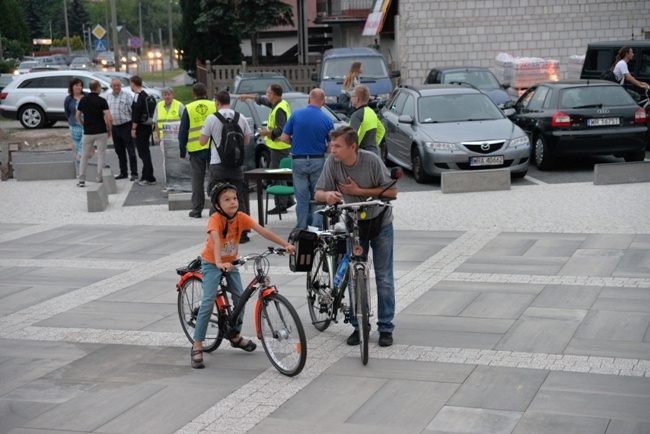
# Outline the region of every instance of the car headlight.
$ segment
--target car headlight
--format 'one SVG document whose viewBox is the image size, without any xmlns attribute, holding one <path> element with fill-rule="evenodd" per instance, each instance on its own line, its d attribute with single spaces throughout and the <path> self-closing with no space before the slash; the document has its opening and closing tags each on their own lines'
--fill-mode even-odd
<svg viewBox="0 0 650 434">
<path fill-rule="evenodd" d="M 107 60 L 103 59 L 101 61 L 102 65 L 107 65 Z"/>
<path fill-rule="evenodd" d="M 446 142 L 442 142 L 430 141 L 424 143 L 425 147 L 429 148 L 436 151 L 454 151 L 459 150 L 455 143 Z"/>
<path fill-rule="evenodd" d="M 336 96 L 326 96 L 326 103 L 337 103 L 338 101 L 338 97 Z"/>
<path fill-rule="evenodd" d="M 524 146 L 529 145 L 529 141 L 528 136 L 522 136 L 511 140 L 509 144 L 509 148 L 514 148 L 520 146 Z"/>
</svg>

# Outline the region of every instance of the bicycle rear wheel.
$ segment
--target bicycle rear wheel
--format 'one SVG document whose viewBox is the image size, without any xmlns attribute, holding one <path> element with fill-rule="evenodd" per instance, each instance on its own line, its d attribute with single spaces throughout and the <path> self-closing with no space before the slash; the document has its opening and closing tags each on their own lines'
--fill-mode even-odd
<svg viewBox="0 0 650 434">
<path fill-rule="evenodd" d="M 296 311 L 286 298 L 276 293 L 262 299 L 261 306 L 257 313 L 256 323 L 261 327 L 258 331 L 264 349 L 273 366 L 281 373 L 288 376 L 294 376 L 301 372 L 305 365 L 307 354 L 307 344 L 304 329 Z"/>
<path fill-rule="evenodd" d="M 370 321 L 369 314 L 370 310 L 367 284 L 364 269 L 358 269 L 354 280 L 355 296 L 355 313 L 357 317 L 357 321 L 359 330 L 360 342 L 360 352 L 363 365 L 368 364 L 368 350 L 370 326 Z"/>
<path fill-rule="evenodd" d="M 202 280 L 198 277 L 194 276 L 186 280 L 178 292 L 177 307 L 181 325 L 190 343 L 195 343 L 193 338 L 197 317 L 202 299 L 203 289 L 203 285 Z M 208 327 L 203 345 L 203 350 L 207 352 L 211 352 L 218 348 L 222 341 L 224 332 L 224 328 L 215 305 Z"/>
<path fill-rule="evenodd" d="M 317 330 L 322 331 L 326 330 L 329 326 L 334 315 L 334 294 L 332 293 L 334 272 L 328 271 L 327 260 L 327 256 L 322 246 L 315 249 L 312 265 L 312 270 L 307 273 L 307 303 L 312 323 Z"/>
</svg>

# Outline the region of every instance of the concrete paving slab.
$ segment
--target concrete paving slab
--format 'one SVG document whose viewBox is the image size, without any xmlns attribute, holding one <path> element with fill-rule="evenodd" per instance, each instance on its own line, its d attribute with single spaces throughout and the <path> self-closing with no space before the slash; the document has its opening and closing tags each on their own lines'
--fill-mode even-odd
<svg viewBox="0 0 650 434">
<path fill-rule="evenodd" d="M 588 312 L 575 334 L 575 338 L 588 339 L 624 341 L 642 341 L 647 332 L 650 321 L 650 312 L 646 313 L 632 312 L 615 312 L 603 310 L 596 310 Z"/>
<path fill-rule="evenodd" d="M 478 434 L 488 432 L 496 434 L 502 434 L 511 433 L 515 427 L 521 416 L 521 412 L 457 407 L 449 406 L 445 406 L 435 417 L 427 427 L 425 432 L 456 433 Z"/>
<path fill-rule="evenodd" d="M 519 369 L 485 366 L 477 366 L 467 379 L 447 402 L 448 406 L 481 408 L 524 412 L 548 375 L 548 371 L 525 369 Z"/>
<path fill-rule="evenodd" d="M 581 286 L 555 285 L 547 285 L 535 299 L 531 304 L 532 307 L 569 309 L 588 309 L 592 307 L 597 298 L 603 291 L 603 287 Z"/>
<path fill-rule="evenodd" d="M 461 317 L 484 318 L 494 318 L 517 319 L 526 309 L 531 302 L 536 297 L 528 294 L 514 294 L 510 293 L 506 294 L 490 293 L 482 294 L 475 298 L 460 314 Z"/>
<path fill-rule="evenodd" d="M 581 434 L 606 434 L 610 420 L 606 418 L 594 418 L 530 412 L 526 412 L 522 417 L 512 434 L 546 433 Z"/>
</svg>

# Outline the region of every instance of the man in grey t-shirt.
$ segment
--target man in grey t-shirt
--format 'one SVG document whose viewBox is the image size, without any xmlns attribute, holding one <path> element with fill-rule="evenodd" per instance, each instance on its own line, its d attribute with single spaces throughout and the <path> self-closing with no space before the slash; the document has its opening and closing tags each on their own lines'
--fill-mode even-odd
<svg viewBox="0 0 650 434">
<path fill-rule="evenodd" d="M 358 136 L 355 130 L 347 125 L 336 129 L 330 133 L 331 141 L 331 154 L 327 159 L 315 187 L 315 200 L 332 204 L 342 201 L 349 202 L 365 201 L 368 197 L 376 197 L 380 195 L 394 199 L 397 195 L 397 188 L 391 185 L 390 173 L 378 156 L 371 152 L 358 149 Z M 393 342 L 392 332 L 394 328 L 393 320 L 395 311 L 395 293 L 393 271 L 393 216 L 390 208 L 371 207 L 367 212 L 366 219 L 377 218 L 381 228 L 378 234 L 372 238 L 361 240 L 364 252 L 368 252 L 372 246 L 377 289 L 379 346 L 390 346 Z M 351 315 L 350 322 L 356 328 L 347 340 L 348 345 L 358 345 L 360 341 L 356 318 Z"/>
</svg>

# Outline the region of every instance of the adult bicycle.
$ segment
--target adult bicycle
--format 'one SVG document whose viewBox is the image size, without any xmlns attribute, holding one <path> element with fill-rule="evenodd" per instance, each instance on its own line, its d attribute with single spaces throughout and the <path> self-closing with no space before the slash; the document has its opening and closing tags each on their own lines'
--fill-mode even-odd
<svg viewBox="0 0 650 434">
<path fill-rule="evenodd" d="M 231 339 L 237 335 L 236 325 L 241 322 L 240 315 L 243 309 L 254 293 L 258 293 L 254 317 L 257 338 L 261 340 L 265 353 L 275 368 L 281 373 L 288 376 L 294 376 L 300 373 L 304 367 L 307 355 L 307 344 L 304 329 L 296 310 L 285 297 L 279 294 L 277 288 L 271 285 L 268 273 L 270 266 L 268 256 L 272 254 L 285 255 L 286 249 L 269 247 L 263 254 L 249 254 L 238 258 L 231 263 L 236 266 L 240 266 L 251 260 L 254 261 L 255 276 L 241 295 L 238 305 L 233 310 L 228 293 L 232 294 L 226 279 L 227 273 L 222 273 L 220 288 L 217 292 L 214 311 L 211 316 L 203 347 L 204 351 L 211 352 L 217 349 L 224 338 Z M 194 343 L 193 336 L 203 292 L 200 257 L 184 267 L 176 270 L 181 277 L 177 285 L 178 297 L 177 304 L 179 317 L 183 330 L 190 342 Z"/>
<path fill-rule="evenodd" d="M 380 193 L 379 199 L 370 199 L 363 202 L 328 204 L 317 211 L 323 215 L 324 226 L 326 229 L 317 233 L 317 243 L 314 251 L 311 270 L 307 274 L 307 302 L 312 323 L 317 330 L 322 331 L 326 330 L 332 322 L 338 322 L 337 318 L 339 313 L 343 315 L 345 324 L 349 322 L 352 315 L 356 318 L 359 330 L 361 359 L 363 364 L 367 364 L 369 355 L 368 347 L 370 328 L 370 318 L 373 316 L 370 291 L 370 262 L 367 251 L 363 251 L 361 232 L 359 222 L 369 208 L 376 207 L 385 207 L 392 206 L 390 198 L 382 198 Z M 400 167 L 395 167 L 391 172 L 392 183 L 384 191 L 393 186 L 402 174 Z M 344 303 L 345 293 L 348 286 L 350 287 L 350 307 Z M 346 271 L 339 270 L 341 261 L 345 262 L 347 259 L 348 263 Z M 375 223 L 381 225 L 381 219 Z M 349 242 L 350 249 L 346 248 Z"/>
</svg>

